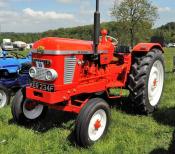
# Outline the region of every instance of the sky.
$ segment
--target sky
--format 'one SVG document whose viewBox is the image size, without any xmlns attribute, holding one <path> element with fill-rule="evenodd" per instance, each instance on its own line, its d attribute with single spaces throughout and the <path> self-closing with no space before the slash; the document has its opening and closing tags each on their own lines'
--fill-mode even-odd
<svg viewBox="0 0 175 154">
<path fill-rule="evenodd" d="M 81 25 L 93 24 L 93 15 L 95 8 L 95 0 L 0 0 L 0 31 L 3 32 L 41 32 L 46 31 L 51 29 L 55 29 L 63 27 L 73 27 Z M 169 22 L 175 22 L 175 0 L 152 0 L 153 5 L 158 6 L 159 19 L 156 20 L 155 27 L 160 26 Z M 113 6 L 114 0 L 100 0 L 101 18 L 101 22 L 115 20 L 110 15 L 110 10 Z M 122 0 L 118 0 L 119 4 Z"/>
</svg>

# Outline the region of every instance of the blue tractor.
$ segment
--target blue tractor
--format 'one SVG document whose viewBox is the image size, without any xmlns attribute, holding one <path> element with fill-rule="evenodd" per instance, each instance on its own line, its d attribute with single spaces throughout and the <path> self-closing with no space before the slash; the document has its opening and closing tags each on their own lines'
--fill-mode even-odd
<svg viewBox="0 0 175 154">
<path fill-rule="evenodd" d="M 10 103 L 10 99 L 20 88 L 25 87 L 28 83 L 29 85 L 29 76 L 28 72 L 30 67 L 31 67 L 31 54 L 26 55 L 28 56 L 22 56 L 24 55 L 20 54 L 17 52 L 10 51 L 8 52 L 0 50 L 0 108 L 2 108 L 8 104 Z"/>
</svg>

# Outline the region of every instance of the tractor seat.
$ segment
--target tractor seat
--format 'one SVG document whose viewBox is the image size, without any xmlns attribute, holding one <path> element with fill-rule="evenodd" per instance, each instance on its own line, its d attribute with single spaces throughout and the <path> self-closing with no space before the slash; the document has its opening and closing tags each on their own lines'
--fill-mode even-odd
<svg viewBox="0 0 175 154">
<path fill-rule="evenodd" d="M 115 54 L 122 53 L 131 53 L 131 47 L 129 46 L 119 45 L 121 46 L 117 46 L 115 52 Z"/>
</svg>

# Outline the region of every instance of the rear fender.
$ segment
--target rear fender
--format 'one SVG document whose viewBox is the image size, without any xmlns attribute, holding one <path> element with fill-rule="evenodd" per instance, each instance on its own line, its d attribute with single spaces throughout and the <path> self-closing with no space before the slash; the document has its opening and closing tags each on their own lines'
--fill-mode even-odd
<svg viewBox="0 0 175 154">
<path fill-rule="evenodd" d="M 162 47 L 159 43 L 140 43 L 138 44 L 133 48 L 132 53 L 137 53 L 135 54 L 139 53 L 137 54 L 142 53 L 148 53 L 149 52 L 154 48 L 161 50 L 164 54 L 164 51 Z"/>
</svg>

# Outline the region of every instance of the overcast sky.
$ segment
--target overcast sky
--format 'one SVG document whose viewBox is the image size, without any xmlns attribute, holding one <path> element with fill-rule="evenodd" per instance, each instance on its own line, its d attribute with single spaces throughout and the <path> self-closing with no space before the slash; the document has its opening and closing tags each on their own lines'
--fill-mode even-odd
<svg viewBox="0 0 175 154">
<path fill-rule="evenodd" d="M 45 31 L 51 29 L 56 29 L 62 27 L 73 27 L 79 25 L 93 24 L 93 13 L 95 9 L 95 0 L 0 0 L 0 30 L 3 32 L 40 32 Z M 155 27 L 159 26 L 168 22 L 175 21 L 175 0 L 152 0 L 154 5 L 156 5 L 159 9 L 159 18 L 156 22 Z M 110 14 L 110 8 L 112 8 L 113 2 L 115 0 L 100 0 L 101 15 L 102 21 L 108 21 L 113 20 Z M 117 0 L 120 1 L 122 0 Z"/>
</svg>

